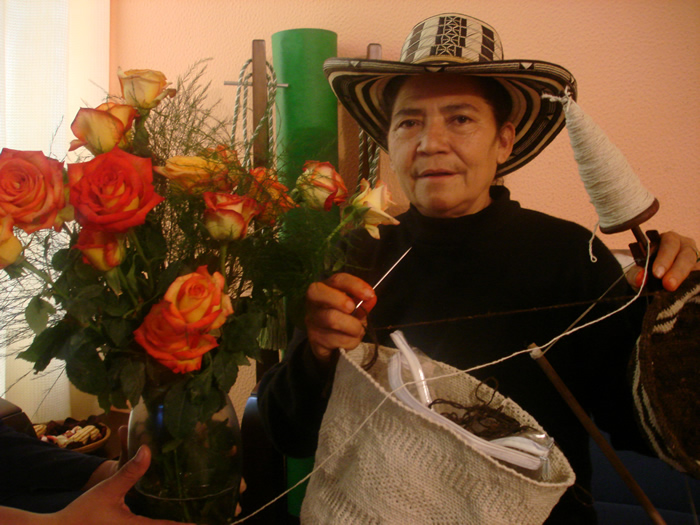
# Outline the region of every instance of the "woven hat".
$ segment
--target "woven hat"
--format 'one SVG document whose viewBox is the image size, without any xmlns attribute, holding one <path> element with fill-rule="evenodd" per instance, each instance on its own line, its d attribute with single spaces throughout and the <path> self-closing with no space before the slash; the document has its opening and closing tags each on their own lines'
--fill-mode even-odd
<svg viewBox="0 0 700 525">
<path fill-rule="evenodd" d="M 389 80 L 397 76 L 436 73 L 471 75 L 496 79 L 505 87 L 512 101 L 512 111 L 509 119 L 514 125 L 516 132 L 512 154 L 499 168 L 497 174 L 504 175 L 519 168 L 531 160 L 551 142 L 566 124 L 562 106 L 551 100 L 541 99 L 543 93 L 562 97 L 567 91 L 572 98 L 576 98 L 576 81 L 572 74 L 561 66 L 547 62 L 531 60 L 504 60 L 500 38 L 492 26 L 467 15 L 449 13 L 433 16 L 415 26 L 404 43 L 399 61 L 369 60 L 337 57 L 325 60 L 324 71 L 338 99 L 358 123 L 382 148 L 386 150 L 390 116 L 384 113 L 384 92 Z"/>
</svg>

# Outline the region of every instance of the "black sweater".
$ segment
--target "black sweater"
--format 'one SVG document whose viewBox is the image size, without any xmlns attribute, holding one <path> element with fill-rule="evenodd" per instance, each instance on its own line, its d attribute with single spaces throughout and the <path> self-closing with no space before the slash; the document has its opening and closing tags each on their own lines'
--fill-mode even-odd
<svg viewBox="0 0 700 525">
<path fill-rule="evenodd" d="M 382 227 L 380 241 L 361 235 L 351 256 L 351 270 L 372 284 L 412 245 L 412 250 L 377 289 L 378 302 L 370 316 L 370 324 L 381 343 L 392 347 L 389 332 L 400 327 L 409 343 L 433 358 L 465 370 L 526 348 L 532 343 L 543 345 L 564 331 L 623 274 L 610 250 L 595 238 L 592 251 L 598 261 L 592 264 L 588 251 L 590 232 L 575 224 L 520 207 L 503 187 L 492 187 L 493 204 L 476 214 L 454 219 L 428 219 L 413 208 L 399 217 L 400 226 Z M 626 374 L 629 355 L 640 329 L 643 305 L 636 303 L 619 314 L 558 341 L 547 354 L 547 358 L 599 426 L 611 433 L 615 444 L 627 448 L 643 448 L 635 426 Z M 265 374 L 259 392 L 259 404 L 265 424 L 276 446 L 289 455 L 313 455 L 326 400 L 323 393 L 328 377 L 315 363 L 306 344 L 296 342 L 281 363 Z M 576 472 L 578 486 L 589 492 L 591 473 L 587 434 L 536 363 L 526 354 L 473 373 L 478 378 L 495 378 L 500 392 L 520 404 L 553 436 Z M 595 523 L 587 494 L 568 492 L 554 514 L 562 512 L 560 523 Z M 590 320 L 619 307 L 632 293 L 623 277 L 607 296 L 619 299 L 598 304 L 582 322 Z M 577 500 L 588 500 L 583 506 Z"/>
</svg>

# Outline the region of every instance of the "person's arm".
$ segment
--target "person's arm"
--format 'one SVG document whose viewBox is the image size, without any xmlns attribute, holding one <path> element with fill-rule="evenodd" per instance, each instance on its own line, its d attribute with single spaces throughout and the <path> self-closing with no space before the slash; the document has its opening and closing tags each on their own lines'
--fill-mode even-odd
<svg viewBox="0 0 700 525">
<path fill-rule="evenodd" d="M 133 525 L 176 525 L 176 522 L 164 520 L 154 520 L 135 515 L 129 510 L 124 500 L 126 494 L 129 490 L 148 469 L 151 457 L 149 448 L 143 445 L 134 457 L 112 476 L 98 484 L 63 509 L 55 513 L 41 514 L 5 507 L 0 507 L 0 522 L 9 525 L 32 525 L 51 524 L 61 525 L 69 523 L 79 523 L 87 525 L 118 525 L 122 524 Z"/>
<path fill-rule="evenodd" d="M 666 232 L 661 235 L 661 241 L 652 268 L 652 273 L 656 278 L 661 279 L 664 288 L 669 291 L 675 291 L 693 270 L 700 270 L 700 254 L 694 239 L 680 235 L 674 232 Z M 643 268 L 635 267 L 630 276 L 630 283 L 638 288 L 643 285 Z"/>
</svg>

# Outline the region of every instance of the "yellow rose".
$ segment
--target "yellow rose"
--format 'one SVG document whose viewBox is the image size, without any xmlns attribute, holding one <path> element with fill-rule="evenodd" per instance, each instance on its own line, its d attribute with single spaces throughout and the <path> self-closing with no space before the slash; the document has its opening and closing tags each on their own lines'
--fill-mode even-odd
<svg viewBox="0 0 700 525">
<path fill-rule="evenodd" d="M 0 269 L 4 268 L 14 263 L 22 252 L 22 246 L 19 240 L 14 236 L 13 229 L 13 222 L 11 216 L 5 216 L 0 219 Z"/>
<path fill-rule="evenodd" d="M 375 188 L 371 188 L 369 182 L 364 178 L 360 184 L 360 191 L 352 200 L 349 205 L 344 211 L 348 213 L 355 209 L 368 208 L 362 218 L 362 225 L 374 239 L 379 239 L 379 231 L 378 226 L 382 224 L 387 225 L 398 225 L 399 221 L 384 211 L 392 204 L 389 192 L 388 187 L 381 182 L 378 182 Z"/>
<path fill-rule="evenodd" d="M 126 146 L 126 134 L 131 128 L 134 119 L 138 114 L 136 109 L 132 106 L 107 102 L 95 108 L 80 108 L 71 126 L 71 130 L 77 138 L 70 143 L 69 152 L 84 146 L 95 156 L 109 151 L 118 145 L 122 147 Z"/>
<path fill-rule="evenodd" d="M 346 200 L 348 193 L 342 177 L 336 171 L 330 162 L 308 161 L 304 164 L 303 172 L 297 180 L 296 187 L 305 202 L 313 209 L 329 211 L 333 204 L 341 204 Z"/>
<path fill-rule="evenodd" d="M 165 166 L 154 167 L 154 171 L 166 177 L 182 190 L 191 194 L 199 193 L 206 190 L 215 191 L 228 191 L 233 187 L 228 175 L 228 171 L 225 165 L 212 158 L 207 158 L 199 156 L 176 156 L 168 159 Z"/>
<path fill-rule="evenodd" d="M 122 90 L 123 97 L 127 104 L 143 109 L 151 109 L 157 106 L 166 96 L 173 97 L 177 91 L 172 88 L 166 88 L 169 84 L 162 72 L 145 69 L 135 69 L 123 71 L 119 67 L 118 72 L 118 76 Z"/>
</svg>

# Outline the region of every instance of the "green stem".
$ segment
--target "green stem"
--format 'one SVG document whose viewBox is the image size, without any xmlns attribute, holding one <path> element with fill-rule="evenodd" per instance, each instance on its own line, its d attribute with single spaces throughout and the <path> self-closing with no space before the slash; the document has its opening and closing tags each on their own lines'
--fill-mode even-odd
<svg viewBox="0 0 700 525">
<path fill-rule="evenodd" d="M 127 278 L 120 267 L 116 267 L 119 278 L 119 280 L 123 283 L 124 287 L 134 306 L 136 309 L 139 305 L 139 301 L 134 292 L 131 288 L 130 284 Z"/>
<path fill-rule="evenodd" d="M 228 256 L 228 252 L 229 242 L 222 242 L 220 248 L 219 260 L 220 266 L 220 272 L 224 278 L 224 293 L 228 293 L 228 277 L 226 267 L 226 260 Z"/>
<path fill-rule="evenodd" d="M 324 243 L 324 248 L 330 246 L 334 242 L 334 238 L 339 234 L 346 225 L 356 220 L 357 216 L 363 216 L 369 208 L 354 208 L 351 212 L 347 214 L 327 237 Z"/>
<path fill-rule="evenodd" d="M 147 258 L 142 246 L 141 245 L 137 235 L 133 230 L 129 230 L 128 235 L 129 241 L 133 244 L 136 249 L 137 253 L 143 261 L 146 267 L 146 271 L 148 278 L 147 282 L 151 285 L 151 293 L 153 290 L 153 282 L 154 274 L 153 269 L 151 265 L 151 261 Z"/>
<path fill-rule="evenodd" d="M 20 265 L 25 268 L 40 278 L 46 283 L 52 286 L 55 284 L 48 273 L 38 269 L 31 263 L 26 259 Z"/>
</svg>

